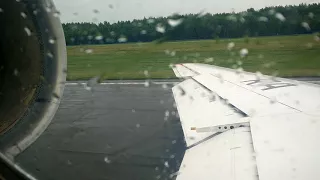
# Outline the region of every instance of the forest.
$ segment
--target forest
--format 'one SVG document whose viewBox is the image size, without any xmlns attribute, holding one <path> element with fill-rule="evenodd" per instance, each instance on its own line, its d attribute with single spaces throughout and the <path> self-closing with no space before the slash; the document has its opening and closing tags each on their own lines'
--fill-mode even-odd
<svg viewBox="0 0 320 180">
<path fill-rule="evenodd" d="M 197 14 L 186 14 L 184 15 L 176 14 L 166 17 L 146 17 L 143 19 L 137 19 L 130 21 L 120 21 L 116 23 L 112 23 L 106 22 L 98 23 L 76 22 L 63 24 L 64 31 L 67 45 L 109 44 L 132 42 L 153 42 L 160 43 L 166 41 L 195 40 L 204 39 L 212 39 L 217 40 L 227 38 L 254 37 L 261 36 L 274 36 L 283 35 L 306 34 L 316 33 L 320 31 L 320 3 L 314 3 L 312 4 L 306 4 L 282 6 L 268 7 L 257 10 L 250 8 L 243 12 L 233 13 L 227 13 L 213 14 L 201 12 Z"/>
</svg>

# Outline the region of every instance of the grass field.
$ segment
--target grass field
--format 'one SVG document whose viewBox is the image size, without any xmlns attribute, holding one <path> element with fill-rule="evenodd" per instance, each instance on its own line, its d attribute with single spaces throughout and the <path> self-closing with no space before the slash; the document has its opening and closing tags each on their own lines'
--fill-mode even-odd
<svg viewBox="0 0 320 180">
<path fill-rule="evenodd" d="M 101 76 L 105 79 L 146 79 L 144 71 L 148 71 L 150 78 L 171 78 L 175 77 L 172 71 L 169 67 L 170 64 L 186 62 L 194 62 L 203 63 L 208 62 L 208 58 L 212 58 L 215 60 L 209 63 L 226 67 L 237 68 L 241 63 L 244 70 L 254 72 L 259 71 L 266 74 L 272 74 L 282 76 L 320 76 L 320 42 L 315 40 L 315 35 L 300 35 L 298 36 L 281 36 L 254 38 L 230 39 L 226 39 L 218 41 L 212 40 L 191 41 L 165 42 L 161 44 L 149 43 L 135 43 L 108 45 L 76 46 L 71 46 L 67 47 L 68 53 L 68 80 L 88 79 L 97 76 Z M 247 57 L 241 58 L 238 52 L 243 48 L 248 49 L 249 53 Z M 229 42 L 235 43 L 234 47 L 230 52 L 227 48 Z M 89 54 L 84 52 L 85 49 L 91 49 L 94 51 Z"/>
</svg>

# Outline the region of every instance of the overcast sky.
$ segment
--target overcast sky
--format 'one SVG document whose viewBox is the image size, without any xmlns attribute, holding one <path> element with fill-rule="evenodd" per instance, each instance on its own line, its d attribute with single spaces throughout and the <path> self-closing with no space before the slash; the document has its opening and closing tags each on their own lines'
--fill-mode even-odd
<svg viewBox="0 0 320 180">
<path fill-rule="evenodd" d="M 115 22 L 121 20 L 125 20 L 140 19 L 144 17 L 150 17 L 167 16 L 176 13 L 182 14 L 191 13 L 196 13 L 203 11 L 213 13 L 230 12 L 234 11 L 238 12 L 252 7 L 256 9 L 262 8 L 267 6 L 292 4 L 307 3 L 320 2 L 320 0 L 53 0 L 58 9 L 61 13 L 61 18 L 62 22 L 93 22 L 95 18 L 100 22 L 103 21 Z M 100 13 L 96 13 L 95 9 Z"/>
</svg>

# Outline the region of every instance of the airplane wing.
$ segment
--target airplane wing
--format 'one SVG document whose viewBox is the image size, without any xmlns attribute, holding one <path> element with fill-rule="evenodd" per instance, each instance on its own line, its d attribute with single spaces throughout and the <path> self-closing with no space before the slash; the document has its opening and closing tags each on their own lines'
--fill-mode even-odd
<svg viewBox="0 0 320 180">
<path fill-rule="evenodd" d="M 172 88 L 187 146 L 188 146 L 177 177 L 178 180 L 210 179 L 221 180 L 237 179 L 258 180 L 316 179 L 320 178 L 320 152 L 320 142 L 318 138 L 320 134 L 320 112 L 320 86 L 313 84 L 292 80 L 233 70 L 205 64 L 178 64 L 173 66 L 173 70 L 176 76 L 185 80 Z"/>
</svg>

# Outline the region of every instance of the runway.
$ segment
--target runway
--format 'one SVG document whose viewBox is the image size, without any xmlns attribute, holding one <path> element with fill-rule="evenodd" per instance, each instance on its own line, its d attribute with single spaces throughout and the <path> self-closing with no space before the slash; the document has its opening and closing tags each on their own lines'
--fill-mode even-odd
<svg viewBox="0 0 320 180">
<path fill-rule="evenodd" d="M 89 179 L 136 180 L 167 179 L 179 169 L 184 153 L 185 147 L 183 134 L 172 96 L 171 88 L 173 83 L 152 83 L 146 88 L 144 82 L 136 84 L 121 84 L 96 85 L 90 90 L 84 89 L 82 84 L 67 84 L 60 107 L 52 123 L 41 137 L 29 148 L 16 159 L 20 165 L 40 179 L 76 179 L 85 180 Z"/>
<path fill-rule="evenodd" d="M 174 105 L 171 88 L 176 80 L 167 82 L 163 81 L 152 82 L 138 81 L 112 81 L 86 88 L 84 82 L 68 82 L 62 100 L 60 107 L 52 123 L 40 138 L 24 152 L 17 157 L 16 162 L 39 179 L 74 179 L 85 180 L 89 179 L 134 180 L 171 179 L 179 169 L 186 148 L 179 118 Z M 303 80 L 319 84 L 319 79 L 309 78 Z"/>
</svg>

